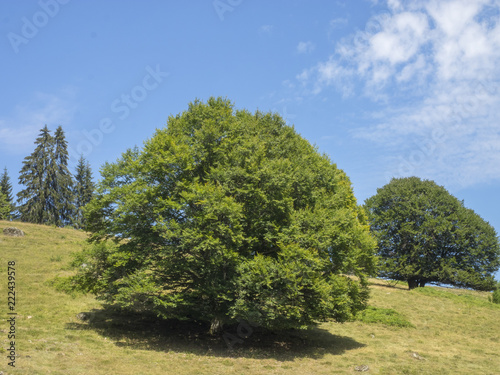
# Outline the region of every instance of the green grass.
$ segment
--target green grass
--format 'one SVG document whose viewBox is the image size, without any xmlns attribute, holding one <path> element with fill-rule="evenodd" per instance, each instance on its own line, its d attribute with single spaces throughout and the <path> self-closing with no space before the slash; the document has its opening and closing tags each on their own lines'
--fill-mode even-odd
<svg viewBox="0 0 500 375">
<path fill-rule="evenodd" d="M 403 328 L 414 328 L 415 326 L 407 320 L 399 313 L 393 309 L 378 308 L 370 306 L 359 314 L 356 319 L 362 322 L 367 323 L 378 323 L 386 325 L 391 326 Z"/>
<path fill-rule="evenodd" d="M 500 305 L 492 303 L 486 298 L 484 298 L 485 294 L 468 290 L 452 289 L 435 288 L 431 287 L 426 288 L 417 288 L 413 290 L 412 289 L 412 293 L 417 293 L 422 295 L 435 297 L 440 299 L 444 298 L 449 299 L 458 305 L 462 305 L 478 307 L 484 307 L 489 308 L 496 309 L 500 310 Z"/>
<path fill-rule="evenodd" d="M 0 221 L 0 318 L 0 370 L 5 374 L 58 374 L 62 375 L 105 374 L 174 374 L 178 375 L 199 374 L 263 375 L 274 374 L 354 374 L 356 366 L 367 365 L 371 374 L 497 374 L 500 367 L 500 308 L 488 301 L 489 293 L 429 287 L 408 291 L 404 284 L 389 285 L 383 280 L 372 280 L 370 308 L 355 321 L 342 324 L 327 322 L 305 331 L 294 330 L 275 334 L 255 328 L 250 336 L 238 343 L 230 350 L 222 337 L 209 337 L 205 326 L 173 321 L 160 321 L 150 316 L 122 313 L 102 304 L 90 295 L 64 293 L 64 277 L 71 275 L 68 265 L 71 260 L 71 254 L 83 248 L 86 234 L 75 230 Z M 7 336 L 7 263 L 10 259 L 16 261 L 17 322 L 16 327 L 16 369 L 8 368 L 5 348 L 9 347 Z M 3 237 L 2 228 L 15 225 L 27 234 L 22 238 Z M 237 336 L 238 326 L 226 327 L 226 333 Z M 85 319 L 76 318 L 82 312 Z"/>
</svg>

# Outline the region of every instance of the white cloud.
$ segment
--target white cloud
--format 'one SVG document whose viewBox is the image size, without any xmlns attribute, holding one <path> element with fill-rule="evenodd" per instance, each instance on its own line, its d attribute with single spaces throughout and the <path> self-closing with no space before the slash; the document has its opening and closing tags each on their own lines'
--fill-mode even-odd
<svg viewBox="0 0 500 375">
<path fill-rule="evenodd" d="M 437 28 L 444 32 L 447 35 L 451 37 L 457 37 L 469 26 L 474 23 L 474 19 L 481 9 L 488 1 L 486 0 L 439 0 L 441 1 L 434 0 L 428 2 L 425 7 L 431 17 L 435 20 Z"/>
<path fill-rule="evenodd" d="M 448 80 L 456 77 L 475 78 L 480 74 L 495 68 L 494 64 L 498 56 L 498 47 L 500 46 L 498 38 L 499 25 L 497 16 L 495 21 L 496 29 L 491 29 L 479 20 L 478 16 L 487 1 L 480 0 L 474 1 L 458 1 L 431 2 L 426 8 L 435 21 L 436 27 L 434 48 L 435 54 L 435 62 L 437 66 L 437 73 L 441 79 Z"/>
<path fill-rule="evenodd" d="M 352 71 L 346 68 L 341 64 L 331 58 L 330 60 L 324 62 L 320 62 L 317 66 L 311 69 L 306 69 L 296 76 L 296 78 L 302 85 L 305 89 L 305 93 L 312 94 L 319 94 L 325 86 L 335 85 L 339 91 L 341 91 L 344 97 L 348 97 L 352 95 L 354 91 L 354 86 L 350 80 L 352 76 Z M 307 88 L 312 81 L 313 83 L 312 87 Z"/>
<path fill-rule="evenodd" d="M 364 29 L 339 42 L 329 59 L 305 70 L 297 77 L 309 93 L 317 94 L 332 86 L 346 96 L 361 93 L 379 104 L 381 108 L 373 117 L 373 125 L 363 127 L 354 132 L 356 136 L 390 146 L 390 172 L 397 174 L 422 174 L 458 187 L 500 179 L 500 2 L 496 0 L 421 0 L 410 2 L 386 0 L 388 12 L 373 17 Z M 436 141 L 432 135 L 437 129 L 447 136 Z M 418 142 L 429 146 L 420 147 Z"/>
<path fill-rule="evenodd" d="M 308 41 L 309 42 L 299 42 L 296 48 L 298 53 L 301 54 L 309 53 L 313 51 L 315 48 L 314 44 L 312 42 Z"/>
<path fill-rule="evenodd" d="M 400 0 L 388 0 L 387 2 L 389 7 L 394 10 L 398 10 L 402 8 L 402 6 Z"/>
<path fill-rule="evenodd" d="M 53 129 L 60 125 L 64 126 L 70 122 L 73 116 L 74 108 L 69 104 L 68 100 L 74 93 L 70 90 L 66 90 L 59 96 L 42 93 L 36 93 L 31 101 L 16 106 L 11 116 L 4 118 L 0 118 L 0 149 L 19 154 L 26 153 L 33 148 L 33 144 L 38 134 L 40 129 L 47 125 Z"/>
<path fill-rule="evenodd" d="M 415 13 L 405 12 L 397 14 L 390 18 L 383 21 L 383 30 L 370 37 L 369 42 L 369 47 L 364 58 L 369 58 L 375 61 L 387 62 L 391 65 L 408 62 L 418 51 L 425 42 L 427 38 L 428 23 L 427 18 L 423 13 Z"/>
</svg>

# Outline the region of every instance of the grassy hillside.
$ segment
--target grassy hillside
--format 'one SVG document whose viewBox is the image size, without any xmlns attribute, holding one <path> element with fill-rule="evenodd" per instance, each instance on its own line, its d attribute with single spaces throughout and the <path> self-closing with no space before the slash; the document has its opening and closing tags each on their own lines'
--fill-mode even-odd
<svg viewBox="0 0 500 375">
<path fill-rule="evenodd" d="M 47 282 L 55 277 L 70 274 L 67 268 L 72 252 L 82 249 L 86 235 L 75 230 L 0 221 L 0 319 L 0 370 L 5 374 L 79 374 L 243 374 L 354 374 L 357 366 L 368 365 L 368 374 L 500 374 L 500 307 L 487 302 L 488 293 L 429 287 L 408 291 L 405 285 L 389 286 L 383 281 L 373 280 L 371 307 L 359 321 L 342 324 L 326 323 L 307 331 L 291 331 L 278 335 L 260 332 L 257 327 L 252 332 L 239 329 L 248 336 L 230 350 L 222 338 L 212 338 L 205 335 L 205 328 L 174 322 L 160 322 L 145 316 L 123 316 L 102 305 L 91 296 L 71 296 L 57 291 Z M 7 351 L 9 347 L 7 313 L 7 261 L 16 261 L 16 350 L 18 355 L 15 370 L 8 366 Z M 21 238 L 6 237 L 2 233 L 3 228 L 15 225 L 27 234 Z M 239 327 L 228 327 L 227 332 L 236 336 Z"/>
</svg>

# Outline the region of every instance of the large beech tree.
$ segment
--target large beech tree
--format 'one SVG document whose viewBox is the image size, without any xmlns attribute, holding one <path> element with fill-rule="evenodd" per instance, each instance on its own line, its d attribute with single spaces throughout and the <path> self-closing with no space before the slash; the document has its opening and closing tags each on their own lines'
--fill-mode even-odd
<svg viewBox="0 0 500 375">
<path fill-rule="evenodd" d="M 494 228 L 473 211 L 464 207 L 463 203 L 453 196 L 443 187 L 436 184 L 432 181 L 411 177 L 405 178 L 393 179 L 385 186 L 377 190 L 377 194 L 370 198 L 365 202 L 372 230 L 378 239 L 378 251 L 381 261 L 381 275 L 391 279 L 407 281 L 410 289 L 432 282 L 442 283 L 482 290 L 492 290 L 495 284 L 494 273 L 500 268 L 500 248 L 498 238 Z"/>
<path fill-rule="evenodd" d="M 96 194 L 86 208 L 87 227 L 95 244 L 75 261 L 80 270 L 74 281 L 108 302 L 140 311 L 151 311 L 165 318 L 191 319 L 209 322 L 211 332 L 218 332 L 224 323 L 244 319 L 263 326 L 276 329 L 302 326 L 326 319 L 345 321 L 366 305 L 368 295 L 366 277 L 374 272 L 374 240 L 371 236 L 363 209 L 357 205 L 349 180 L 344 172 L 302 138 L 276 114 L 234 110 L 232 103 L 223 99 L 210 98 L 207 103 L 193 102 L 186 112 L 169 118 L 167 127 L 157 131 L 142 149 L 127 150 L 117 162 L 104 165 Z"/>
</svg>

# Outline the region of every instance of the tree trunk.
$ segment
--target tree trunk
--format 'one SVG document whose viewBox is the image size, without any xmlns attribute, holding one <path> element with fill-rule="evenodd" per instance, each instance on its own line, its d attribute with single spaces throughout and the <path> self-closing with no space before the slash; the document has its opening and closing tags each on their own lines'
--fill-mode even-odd
<svg viewBox="0 0 500 375">
<path fill-rule="evenodd" d="M 419 285 L 419 283 L 417 279 L 413 278 L 409 278 L 407 281 L 408 281 L 409 290 L 411 290 L 417 288 Z"/>
<path fill-rule="evenodd" d="M 426 283 L 426 281 L 421 279 L 413 278 L 409 278 L 408 281 L 408 285 L 410 290 L 419 287 L 424 287 Z"/>
<path fill-rule="evenodd" d="M 222 320 L 218 317 L 214 317 L 211 322 L 210 327 L 209 334 L 211 335 L 215 335 L 221 332 L 222 332 L 223 324 Z"/>
</svg>

